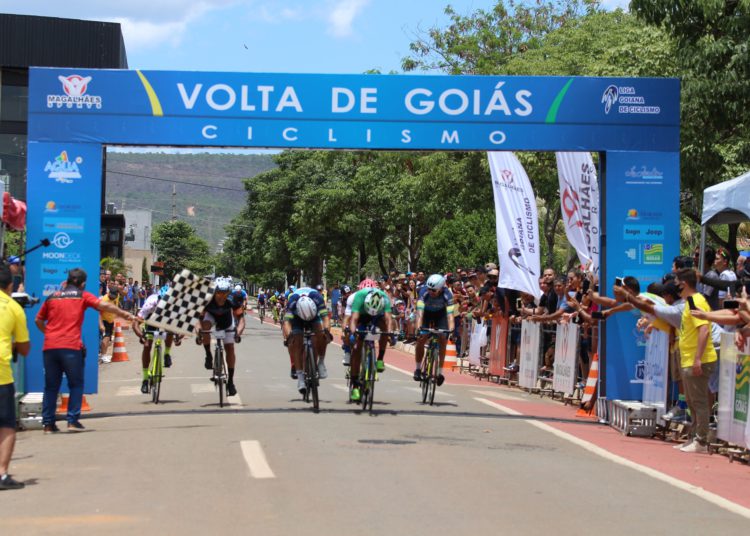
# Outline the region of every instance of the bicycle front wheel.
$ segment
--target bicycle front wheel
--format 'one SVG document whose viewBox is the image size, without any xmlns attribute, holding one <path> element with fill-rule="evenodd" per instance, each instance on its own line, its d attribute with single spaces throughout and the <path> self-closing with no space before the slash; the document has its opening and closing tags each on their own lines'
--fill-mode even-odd
<svg viewBox="0 0 750 536">
<path fill-rule="evenodd" d="M 155 345 L 152 357 L 151 370 L 151 386 L 152 402 L 155 404 L 159 404 L 161 382 L 162 378 L 163 348 L 160 343 Z"/>
<path fill-rule="evenodd" d="M 217 346 L 214 357 L 214 380 L 219 392 L 219 403 L 221 408 L 223 408 L 225 401 L 225 394 L 226 378 L 224 370 L 224 359 L 222 347 Z"/>
<path fill-rule="evenodd" d="M 437 346 L 434 346 L 431 350 L 429 358 L 429 366 L 430 372 L 428 377 L 429 385 L 429 404 L 433 406 L 437 383 L 437 379 L 439 372 L 439 350 Z"/>
<path fill-rule="evenodd" d="M 311 345 L 308 345 L 306 352 L 306 381 L 307 385 L 306 394 L 306 401 L 312 399 L 313 407 L 313 411 L 317 413 L 319 411 L 318 376 L 318 372 L 315 353 Z"/>
<path fill-rule="evenodd" d="M 429 377 L 431 373 L 430 360 L 430 352 L 424 357 L 421 366 L 421 380 L 420 382 L 422 398 L 422 402 L 423 404 L 427 403 L 429 391 Z"/>
</svg>

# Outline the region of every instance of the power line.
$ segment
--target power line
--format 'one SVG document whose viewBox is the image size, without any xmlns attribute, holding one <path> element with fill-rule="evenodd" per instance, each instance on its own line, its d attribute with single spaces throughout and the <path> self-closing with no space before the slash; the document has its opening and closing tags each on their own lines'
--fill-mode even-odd
<svg viewBox="0 0 750 536">
<path fill-rule="evenodd" d="M 161 178 L 125 172 L 107 169 L 106 172 L 114 174 L 138 178 L 153 180 L 165 182 L 209 188 L 228 191 L 241 192 L 247 193 L 246 189 L 241 189 L 196 183 L 174 179 Z"/>
</svg>

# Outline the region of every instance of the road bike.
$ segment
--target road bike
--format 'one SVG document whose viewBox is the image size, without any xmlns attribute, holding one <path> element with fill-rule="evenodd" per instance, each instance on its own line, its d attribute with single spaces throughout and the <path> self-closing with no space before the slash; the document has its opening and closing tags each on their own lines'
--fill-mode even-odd
<svg viewBox="0 0 750 536">
<path fill-rule="evenodd" d="M 218 391 L 219 395 L 219 405 L 223 408 L 226 398 L 226 387 L 228 382 L 227 365 L 226 367 L 224 340 L 228 330 L 213 330 L 212 334 L 215 339 L 215 348 L 213 356 L 213 374 L 211 379 Z"/>
<path fill-rule="evenodd" d="M 164 360 L 164 355 L 166 342 L 166 332 L 161 331 L 149 332 L 145 333 L 144 337 L 151 341 L 151 357 L 148 372 L 148 376 L 149 390 L 152 396 L 152 403 L 158 404 L 160 396 L 161 383 L 163 378 Z"/>
<path fill-rule="evenodd" d="M 313 406 L 313 412 L 319 413 L 319 399 L 318 388 L 320 379 L 317 362 L 317 354 L 313 340 L 314 333 L 310 327 L 305 326 L 303 334 L 303 367 L 305 375 L 305 392 L 303 398 L 306 403 L 312 400 Z"/>
<path fill-rule="evenodd" d="M 386 332 L 381 332 L 375 323 L 366 328 L 357 330 L 357 336 L 363 339 L 361 348 L 362 354 L 360 361 L 359 379 L 360 393 L 360 401 L 363 411 L 368 411 L 372 414 L 373 410 L 375 383 L 378 379 L 377 364 L 377 354 L 375 344 L 384 335 L 390 336 L 394 333 Z M 351 392 L 354 387 L 354 383 L 350 378 L 349 387 L 349 395 L 351 400 Z"/>
<path fill-rule="evenodd" d="M 265 304 L 260 304 L 258 307 L 258 313 L 260 321 L 262 324 L 264 322 L 265 312 L 266 314 L 266 309 Z"/>
<path fill-rule="evenodd" d="M 440 336 L 443 335 L 447 337 L 451 331 L 447 330 L 437 329 L 422 329 L 421 332 L 430 334 L 427 351 L 421 365 L 421 378 L 420 382 L 422 395 L 422 404 L 426 403 L 429 398 L 429 405 L 433 405 L 438 379 L 441 372 L 440 365 Z"/>
</svg>

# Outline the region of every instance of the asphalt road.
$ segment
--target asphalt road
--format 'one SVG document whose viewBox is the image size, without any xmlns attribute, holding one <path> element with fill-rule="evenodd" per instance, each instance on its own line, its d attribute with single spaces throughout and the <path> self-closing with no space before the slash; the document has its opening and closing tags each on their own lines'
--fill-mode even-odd
<svg viewBox="0 0 750 536">
<path fill-rule="evenodd" d="M 321 413 L 315 414 L 302 402 L 289 375 L 289 361 L 277 327 L 252 320 L 240 346 L 236 382 L 239 392 L 228 408 L 218 408 L 218 396 L 203 366 L 202 350 L 189 340 L 174 351 L 174 366 L 169 370 L 161 391 L 164 403 L 154 406 L 139 390 L 141 376 L 137 341 L 128 335 L 129 362 L 100 366 L 100 394 L 88 398 L 93 410 L 82 419 L 89 432 L 45 435 L 38 431 L 19 433 L 12 473 L 28 484 L 24 490 L 0 493 L 0 534 L 248 534 L 271 535 L 468 534 L 491 531 L 512 534 L 747 534 L 748 520 L 672 486 L 593 454 L 520 418 L 500 411 L 486 401 L 512 399 L 523 395 L 491 386 L 445 384 L 438 392 L 435 406 L 423 406 L 410 374 L 389 366 L 377 386 L 374 417 L 347 403 L 340 347 L 329 346 L 328 375 L 321 388 Z"/>
</svg>

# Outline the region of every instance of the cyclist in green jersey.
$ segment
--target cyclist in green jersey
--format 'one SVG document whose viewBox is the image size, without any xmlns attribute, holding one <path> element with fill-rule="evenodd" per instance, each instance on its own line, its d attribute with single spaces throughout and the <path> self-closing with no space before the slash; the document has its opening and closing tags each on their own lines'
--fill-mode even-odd
<svg viewBox="0 0 750 536">
<path fill-rule="evenodd" d="M 350 329 L 353 335 L 359 329 L 366 329 L 376 324 L 381 332 L 378 349 L 378 356 L 376 367 L 378 372 L 383 372 L 385 368 L 384 363 L 384 357 L 388 340 L 387 330 L 391 324 L 391 304 L 386 292 L 376 288 L 363 288 L 354 295 L 352 304 L 350 322 Z M 350 400 L 357 402 L 361 396 L 357 382 L 362 354 L 363 338 L 359 336 L 354 335 L 353 348 L 351 356 L 351 374 L 354 384 Z"/>
</svg>

